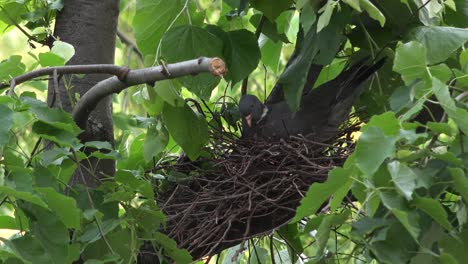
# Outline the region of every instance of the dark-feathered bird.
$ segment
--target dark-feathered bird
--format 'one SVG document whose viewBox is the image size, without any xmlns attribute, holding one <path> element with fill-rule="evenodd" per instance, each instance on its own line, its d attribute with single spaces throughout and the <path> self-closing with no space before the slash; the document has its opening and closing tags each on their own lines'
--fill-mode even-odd
<svg viewBox="0 0 468 264">
<path fill-rule="evenodd" d="M 334 79 L 318 87 L 303 94 L 299 108 L 296 112 L 292 112 L 284 99 L 278 100 L 269 100 L 276 102 L 264 104 L 260 102 L 258 98 L 252 95 L 246 95 L 242 97 L 239 103 L 239 110 L 242 116 L 243 132 L 243 137 L 260 137 L 274 140 L 300 134 L 307 136 L 316 141 L 323 142 L 332 138 L 337 134 L 339 125 L 346 120 L 356 99 L 362 91 L 362 84 L 375 72 L 383 65 L 385 59 L 381 59 L 376 63 L 370 66 L 365 65 L 363 61 L 357 63 L 347 69 Z"/>
</svg>

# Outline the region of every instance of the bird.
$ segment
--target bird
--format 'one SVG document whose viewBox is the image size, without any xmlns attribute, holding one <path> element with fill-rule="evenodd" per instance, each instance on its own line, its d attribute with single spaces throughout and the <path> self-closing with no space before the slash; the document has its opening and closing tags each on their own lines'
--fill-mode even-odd
<svg viewBox="0 0 468 264">
<path fill-rule="evenodd" d="M 366 59 L 360 61 L 349 67 L 339 74 L 336 78 L 321 85 L 314 89 L 308 90 L 303 93 L 299 107 L 297 111 L 293 112 L 290 109 L 282 94 L 277 91 L 282 90 L 281 86 L 276 85 L 265 104 L 260 101 L 256 96 L 249 94 L 242 96 L 239 102 L 239 110 L 242 120 L 242 138 L 262 138 L 266 140 L 274 140 L 285 139 L 292 135 L 302 135 L 316 142 L 325 142 L 335 137 L 338 133 L 339 127 L 347 118 L 354 103 L 363 90 L 363 83 L 379 69 L 386 62 L 384 58 L 371 65 L 365 65 Z"/>
</svg>

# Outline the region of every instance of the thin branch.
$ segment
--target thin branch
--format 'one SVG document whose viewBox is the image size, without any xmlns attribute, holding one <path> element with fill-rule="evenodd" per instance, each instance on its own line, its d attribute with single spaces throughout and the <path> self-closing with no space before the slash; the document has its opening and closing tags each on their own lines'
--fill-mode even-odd
<svg viewBox="0 0 468 264">
<path fill-rule="evenodd" d="M 69 74 L 111 74 L 117 76 L 123 75 L 128 68 L 120 66 L 109 64 L 92 64 L 88 65 L 73 65 L 63 66 L 49 67 L 43 68 L 26 73 L 18 76 L 12 79 L 7 83 L 0 83 L 0 89 L 10 87 L 9 95 L 13 95 L 15 86 L 38 77 L 46 75 L 53 75 L 54 71 L 56 71 L 58 75 Z"/>
<path fill-rule="evenodd" d="M 210 72 L 216 76 L 222 76 L 226 71 L 224 62 L 218 58 L 211 58 L 201 57 L 201 58 L 167 65 L 133 70 L 128 70 L 126 75 L 119 79 L 115 76 L 104 80 L 98 83 L 86 92 L 77 103 L 72 112 L 73 117 L 78 126 L 85 128 L 89 114 L 103 98 L 114 93 L 118 93 L 130 86 L 147 83 L 153 83 L 157 81 L 175 78 L 188 75 L 194 75 L 205 72 Z"/>
<path fill-rule="evenodd" d="M 118 36 L 122 43 L 126 44 L 138 57 L 142 62 L 144 60 L 143 55 L 139 49 L 137 47 L 136 43 L 135 43 L 127 36 L 120 31 L 118 29 L 117 33 L 117 37 Z"/>
</svg>

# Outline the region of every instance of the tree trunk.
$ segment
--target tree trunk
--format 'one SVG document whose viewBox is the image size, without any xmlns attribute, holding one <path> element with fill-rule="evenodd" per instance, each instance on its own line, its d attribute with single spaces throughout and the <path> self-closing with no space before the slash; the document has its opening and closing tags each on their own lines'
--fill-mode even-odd
<svg viewBox="0 0 468 264">
<path fill-rule="evenodd" d="M 63 10 L 57 15 L 54 33 L 55 37 L 74 46 L 76 55 L 68 62 L 69 65 L 88 64 L 114 64 L 115 42 L 119 9 L 119 0 L 65 0 Z M 90 74 L 82 78 L 78 76 L 65 76 L 66 82 L 62 79 L 59 84 L 57 96 L 52 82 L 49 86 L 48 99 L 50 105 L 61 107 L 66 111 L 70 112 L 75 104 L 76 94 L 83 95 L 90 88 L 98 82 L 110 76 L 106 75 Z M 114 144 L 112 110 L 112 97 L 110 96 L 101 101 L 88 120 L 88 125 L 81 138 L 84 141 L 107 141 Z M 115 170 L 115 163 L 111 160 L 101 160 L 91 159 L 80 164 L 81 168 L 76 171 L 70 181 L 70 185 L 81 183 L 91 187 L 100 184 L 98 179 L 106 175 L 113 175 Z M 66 88 L 65 83 L 72 84 Z"/>
</svg>

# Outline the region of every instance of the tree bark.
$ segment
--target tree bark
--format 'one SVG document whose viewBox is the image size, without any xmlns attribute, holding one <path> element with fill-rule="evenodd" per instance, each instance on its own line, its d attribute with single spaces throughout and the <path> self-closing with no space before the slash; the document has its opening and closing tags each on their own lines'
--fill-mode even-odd
<svg viewBox="0 0 468 264">
<path fill-rule="evenodd" d="M 65 0 L 63 9 L 57 15 L 54 33 L 55 37 L 74 46 L 76 55 L 68 62 L 68 65 L 89 64 L 114 64 L 115 43 L 119 10 L 119 0 Z M 109 75 L 88 74 L 83 78 L 76 76 L 64 76 L 66 82 L 62 78 L 57 90 L 52 83 L 49 83 L 48 100 L 50 106 L 61 107 L 66 111 L 71 112 L 76 101 L 75 94 L 82 95 L 98 82 L 111 76 Z M 81 138 L 84 141 L 106 141 L 114 143 L 112 111 L 112 97 L 108 96 L 100 102 L 88 120 L 88 125 Z M 99 179 L 106 175 L 113 175 L 115 170 L 115 163 L 111 160 L 101 160 L 91 159 L 80 164 L 81 168 L 76 171 L 70 181 L 70 185 L 81 183 L 91 187 L 99 184 Z M 72 84 L 68 88 L 65 83 Z"/>
</svg>

